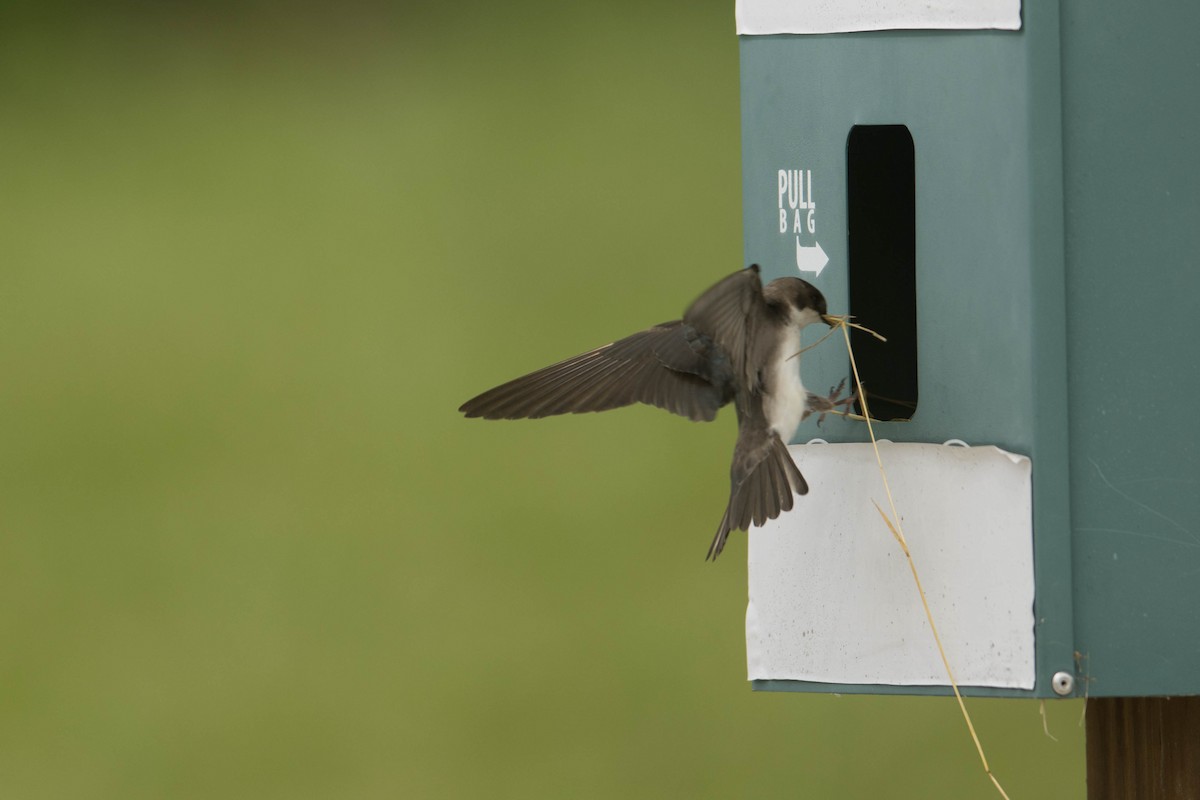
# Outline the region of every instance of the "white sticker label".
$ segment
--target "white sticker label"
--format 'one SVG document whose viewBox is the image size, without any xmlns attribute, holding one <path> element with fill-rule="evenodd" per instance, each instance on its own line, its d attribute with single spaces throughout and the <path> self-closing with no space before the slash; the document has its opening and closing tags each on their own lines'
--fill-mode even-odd
<svg viewBox="0 0 1200 800">
<path fill-rule="evenodd" d="M 1019 30 L 1021 26 L 1021 0 L 886 0 L 839 0 L 833 3 L 822 0 L 737 0 L 735 13 L 738 35 L 812 34 L 895 29 L 988 29 Z"/>
<path fill-rule="evenodd" d="M 948 681 L 904 556 L 875 507 L 889 508 L 882 492 L 875 453 L 869 443 L 792 445 L 789 450 L 812 490 L 787 513 L 749 532 L 749 599 L 746 621 L 749 678 L 815 681 L 852 684 L 945 685 Z M 879 442 L 905 533 L 947 654 L 960 685 L 1032 689 L 1035 681 L 1035 640 L 1031 459 L 990 447 Z"/>
</svg>

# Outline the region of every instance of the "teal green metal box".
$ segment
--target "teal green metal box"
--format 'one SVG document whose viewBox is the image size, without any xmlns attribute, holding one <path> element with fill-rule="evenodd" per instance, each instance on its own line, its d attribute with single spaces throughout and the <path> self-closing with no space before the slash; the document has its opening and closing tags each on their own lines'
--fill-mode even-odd
<svg viewBox="0 0 1200 800">
<path fill-rule="evenodd" d="M 1056 697 L 1054 675 L 1073 677 L 1067 696 L 1200 695 L 1200 446 L 1187 412 L 1200 396 L 1200 323 L 1193 308 L 1200 284 L 1200 6 L 1179 2 L 1144 9 L 1107 0 L 1026 3 L 1002 23 L 930 25 L 908 18 L 863 26 L 892 29 L 808 31 L 803 2 L 781 16 L 746 0 L 738 8 L 741 57 L 745 262 L 762 264 L 765 277 L 802 274 L 826 293 L 831 312 L 849 310 L 866 326 L 899 329 L 863 378 L 898 387 L 892 415 L 911 419 L 877 424 L 877 435 L 898 442 L 990 444 L 1032 460 L 1035 680 L 1033 689 L 967 687 L 971 695 Z M 810 390 L 831 387 L 850 371 L 843 346 L 829 342 L 805 355 L 802 373 Z M 912 693 L 945 693 L 949 688 L 758 679 L 759 690 Z M 889 173 L 865 156 L 855 171 L 855 137 L 894 135 L 876 154 L 886 161 L 910 140 L 908 163 Z M 866 441 L 862 424 L 833 418 L 800 434 L 838 442 Z"/>
</svg>

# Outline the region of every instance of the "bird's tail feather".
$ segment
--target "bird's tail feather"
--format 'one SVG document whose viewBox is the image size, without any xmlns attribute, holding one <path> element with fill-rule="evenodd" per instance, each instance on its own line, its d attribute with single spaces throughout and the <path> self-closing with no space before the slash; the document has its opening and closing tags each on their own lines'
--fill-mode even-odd
<svg viewBox="0 0 1200 800">
<path fill-rule="evenodd" d="M 722 552 L 730 531 L 737 529 L 747 529 L 751 524 L 760 525 L 793 508 L 793 495 L 808 493 L 808 485 L 781 439 L 776 435 L 771 436 L 768 454 L 733 488 L 730 499 L 715 536 L 710 546 L 706 560 L 715 560 Z"/>
</svg>

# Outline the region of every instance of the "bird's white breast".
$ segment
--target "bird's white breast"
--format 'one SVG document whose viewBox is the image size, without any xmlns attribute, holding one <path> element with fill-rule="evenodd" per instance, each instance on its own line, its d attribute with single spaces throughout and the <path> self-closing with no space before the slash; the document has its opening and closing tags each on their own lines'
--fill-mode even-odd
<svg viewBox="0 0 1200 800">
<path fill-rule="evenodd" d="M 764 412 L 769 425 L 786 444 L 796 432 L 807 406 L 807 394 L 800 377 L 799 357 L 790 358 L 801 350 L 799 330 L 795 330 L 794 336 L 789 336 L 775 354 L 767 370 L 768 392 L 764 397 Z"/>
</svg>

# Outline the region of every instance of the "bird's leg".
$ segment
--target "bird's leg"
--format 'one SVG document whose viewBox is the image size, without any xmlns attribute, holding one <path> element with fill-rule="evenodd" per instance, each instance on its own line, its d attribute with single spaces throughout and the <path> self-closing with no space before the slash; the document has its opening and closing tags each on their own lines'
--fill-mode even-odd
<svg viewBox="0 0 1200 800">
<path fill-rule="evenodd" d="M 811 392 L 807 392 L 807 407 L 804 414 L 804 419 L 814 413 L 819 414 L 817 422 L 818 426 L 822 424 L 827 413 L 847 414 L 846 410 L 840 412 L 839 407 L 849 407 L 857 398 L 857 390 L 853 390 L 844 398 L 840 396 L 845 387 L 847 379 L 843 378 L 836 386 L 832 388 L 828 396 L 820 396 Z"/>
</svg>

